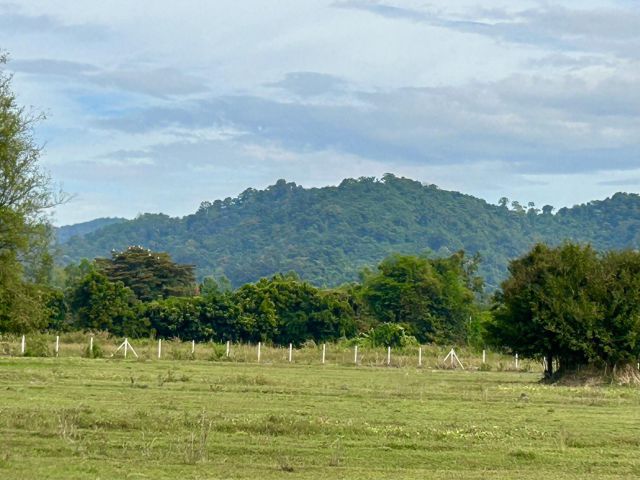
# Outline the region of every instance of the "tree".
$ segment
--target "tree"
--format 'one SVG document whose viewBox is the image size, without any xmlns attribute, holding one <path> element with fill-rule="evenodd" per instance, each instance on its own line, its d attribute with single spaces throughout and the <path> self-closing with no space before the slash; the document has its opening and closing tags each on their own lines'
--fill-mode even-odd
<svg viewBox="0 0 640 480">
<path fill-rule="evenodd" d="M 156 336 L 164 338 L 179 338 L 186 340 L 207 341 L 213 339 L 214 331 L 210 325 L 201 322 L 201 314 L 203 299 L 199 297 L 174 297 L 152 302 L 144 304 L 143 315 L 148 321 Z"/>
<path fill-rule="evenodd" d="M 133 290 L 139 300 L 144 301 L 149 301 L 161 299 L 173 296 L 189 296 L 195 294 L 195 284 L 194 265 L 176 264 L 166 252 L 154 252 L 140 246 L 132 246 L 121 252 L 112 252 L 111 259 L 96 259 L 96 266 L 113 282 L 121 281 L 125 285 Z"/>
<path fill-rule="evenodd" d="M 378 272 L 365 274 L 361 293 L 365 303 L 375 318 L 382 322 L 400 323 L 406 326 L 409 334 L 424 342 L 447 341 L 465 341 L 466 321 L 475 313 L 474 300 L 475 296 L 470 286 L 477 282 L 468 280 L 468 272 L 474 271 L 473 267 L 468 271 L 465 266 L 464 252 L 458 252 L 450 257 L 442 259 L 430 259 L 412 256 L 393 255 L 384 260 L 378 267 Z"/>
<path fill-rule="evenodd" d="M 603 267 L 602 271 L 604 279 L 597 286 L 598 299 L 602 309 L 602 318 L 596 336 L 595 354 L 607 365 L 618 365 L 626 363 L 634 363 L 640 356 L 640 252 L 636 251 L 626 250 L 624 251 L 613 251 L 606 254 L 602 260 Z"/>
<path fill-rule="evenodd" d="M 33 126 L 44 117 L 26 111 L 17 103 L 15 95 L 11 89 L 11 76 L 1 69 L 7 60 L 6 54 L 0 53 L 0 331 L 13 331 L 18 333 L 43 328 L 46 322 L 45 300 L 34 283 L 44 280 L 51 265 L 51 259 L 48 249 L 51 232 L 46 211 L 64 200 L 63 196 L 54 192 L 50 177 L 39 165 L 41 149 L 35 142 L 33 135 Z"/>
<path fill-rule="evenodd" d="M 526 255 L 511 262 L 509 269 L 510 277 L 503 282 L 495 297 L 494 322 L 488 326 L 488 333 L 494 344 L 507 347 L 513 352 L 533 358 L 546 358 L 548 377 L 553 375 L 553 360 L 558 359 L 560 371 L 572 370 L 582 365 L 613 366 L 632 361 L 640 352 L 640 254 L 633 252 L 614 252 L 601 257 L 591 247 L 567 243 L 553 249 L 539 243 Z"/>
<path fill-rule="evenodd" d="M 94 270 L 88 273 L 69 294 L 69 304 L 74 313 L 75 326 L 80 329 L 89 330 L 105 330 L 117 335 L 140 336 L 148 333 L 148 325 L 145 319 L 141 321 L 137 320 L 137 307 L 138 302 L 132 290 L 127 287 L 121 282 L 112 282 L 103 274 Z"/>
</svg>

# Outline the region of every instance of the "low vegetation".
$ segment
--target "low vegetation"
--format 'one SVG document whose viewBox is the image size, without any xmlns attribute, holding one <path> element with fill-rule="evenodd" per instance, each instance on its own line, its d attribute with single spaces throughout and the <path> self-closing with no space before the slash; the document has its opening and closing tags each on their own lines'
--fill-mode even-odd
<svg viewBox="0 0 640 480">
<path fill-rule="evenodd" d="M 637 478 L 640 474 L 640 436 L 635 428 L 640 400 L 639 390 L 613 386 L 607 388 L 547 386 L 539 384 L 541 372 L 466 372 L 415 368 L 375 368 L 347 366 L 186 361 L 135 361 L 71 358 L 0 358 L 0 388 L 3 400 L 0 409 L 0 477 L 9 478 L 83 479 L 88 478 L 328 478 L 412 479 L 437 478 L 520 478 L 524 479 Z"/>
</svg>

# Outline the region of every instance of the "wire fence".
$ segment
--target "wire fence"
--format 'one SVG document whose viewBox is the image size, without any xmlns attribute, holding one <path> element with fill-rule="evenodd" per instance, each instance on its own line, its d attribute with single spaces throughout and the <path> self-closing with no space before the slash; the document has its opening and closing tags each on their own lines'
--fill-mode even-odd
<svg viewBox="0 0 640 480">
<path fill-rule="evenodd" d="M 263 344 L 199 342 L 174 339 L 130 339 L 112 336 L 104 332 L 92 334 L 74 332 L 61 334 L 0 335 L 0 357 L 61 357 L 107 358 L 146 361 L 162 361 L 183 360 L 267 364 L 332 365 L 349 366 L 448 369 L 543 372 L 543 366 L 540 362 L 485 350 L 478 351 L 465 346 L 418 345 L 399 348 L 362 346 L 346 341 L 335 343 L 320 343 L 308 342 L 300 347 Z"/>
</svg>

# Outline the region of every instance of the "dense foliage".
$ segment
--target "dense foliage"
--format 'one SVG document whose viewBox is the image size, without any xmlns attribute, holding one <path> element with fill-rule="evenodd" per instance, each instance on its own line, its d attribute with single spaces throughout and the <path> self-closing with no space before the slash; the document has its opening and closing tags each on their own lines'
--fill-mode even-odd
<svg viewBox="0 0 640 480">
<path fill-rule="evenodd" d="M 1 69 L 7 58 L 0 51 L 0 331 L 21 332 L 42 327 L 48 314 L 46 304 L 48 295 L 47 289 L 41 285 L 46 282 L 51 265 L 51 257 L 49 251 L 50 228 L 46 214 L 47 209 L 58 203 L 62 199 L 53 192 L 48 174 L 43 171 L 39 163 L 40 151 L 33 138 L 33 126 L 41 117 L 31 115 L 17 104 L 15 95 L 11 89 L 11 77 Z"/>
<path fill-rule="evenodd" d="M 532 205 L 525 209 L 518 203 L 502 199 L 499 205 L 491 205 L 480 199 L 387 174 L 380 181 L 370 178 L 344 180 L 339 186 L 307 189 L 282 180 L 263 191 L 248 189 L 235 198 L 203 203 L 196 213 L 182 218 L 173 218 L 160 214 L 144 214 L 133 220 L 107 226 L 87 235 L 75 237 L 62 247 L 61 263 L 77 262 L 81 259 L 107 255 L 113 249 L 121 250 L 132 244 L 140 244 L 156 250 L 169 252 L 178 262 L 196 265 L 199 279 L 208 275 L 228 277 L 235 287 L 281 272 L 295 271 L 302 278 L 319 286 L 334 286 L 357 280 L 362 268 L 373 265 L 392 253 L 419 254 L 429 251 L 444 257 L 462 249 L 471 255 L 479 253 L 482 258 L 480 272 L 490 288 L 494 288 L 506 277 L 508 261 L 528 251 L 537 241 L 554 245 L 568 239 L 592 243 L 599 251 L 640 246 L 640 196 L 628 194 L 617 194 L 609 199 L 571 208 L 564 208 L 552 215 L 553 207 L 546 205 L 541 210 Z"/>
<path fill-rule="evenodd" d="M 384 260 L 375 273 L 366 273 L 361 294 L 373 315 L 380 321 L 402 324 L 408 332 L 422 342 L 464 341 L 466 337 L 466 328 L 469 320 L 476 311 L 475 296 L 470 286 L 476 279 L 470 277 L 469 269 L 465 268 L 465 257 L 462 251 L 443 259 L 433 259 L 409 256 L 394 255 Z"/>
<path fill-rule="evenodd" d="M 478 280 L 475 276 L 475 259 L 466 259 L 462 251 L 447 258 L 433 258 L 394 255 L 381 262 L 376 271 L 363 271 L 361 283 L 348 284 L 336 289 L 320 289 L 301 279 L 294 273 L 276 275 L 243 285 L 234 290 L 225 279 L 204 278 L 196 293 L 159 284 L 158 279 L 168 279 L 177 272 L 191 272 L 188 265 L 177 264 L 165 253 L 154 252 L 140 247 L 132 247 L 123 252 L 115 252 L 110 260 L 98 259 L 67 266 L 61 274 L 63 288 L 49 288 L 46 300 L 47 323 L 36 329 L 63 330 L 101 330 L 132 337 L 153 336 L 201 341 L 268 342 L 281 345 L 328 341 L 360 336 L 372 344 L 404 345 L 417 342 L 465 342 L 469 328 L 469 317 L 479 312 L 475 303 Z"/>
<path fill-rule="evenodd" d="M 144 301 L 166 298 L 172 296 L 185 296 L 192 295 L 195 291 L 195 278 L 193 265 L 176 264 L 166 252 L 154 252 L 140 246 L 131 246 L 121 252 L 113 251 L 110 258 L 96 258 L 96 263 L 101 272 L 113 282 L 121 282 L 133 291 L 139 300 Z"/>
<path fill-rule="evenodd" d="M 497 292 L 493 323 L 489 325 L 489 333 L 495 345 L 506 346 L 524 356 L 545 358 L 547 362 L 547 375 L 553 375 L 553 359 L 558 361 L 560 370 L 568 370 L 587 364 L 613 366 L 634 361 L 640 354 L 640 253 L 633 251 L 621 251 L 600 255 L 590 247 L 567 243 L 555 248 L 537 244 L 527 255 L 511 262 L 509 267 L 510 275 Z"/>
</svg>

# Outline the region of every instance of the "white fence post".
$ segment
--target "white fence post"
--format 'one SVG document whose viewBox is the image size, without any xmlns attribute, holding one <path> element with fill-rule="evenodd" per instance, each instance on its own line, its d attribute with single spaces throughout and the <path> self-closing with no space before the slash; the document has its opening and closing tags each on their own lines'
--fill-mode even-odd
<svg viewBox="0 0 640 480">
<path fill-rule="evenodd" d="M 326 350 L 326 343 L 323 344 L 322 353 L 322 364 L 325 364 Z"/>
<path fill-rule="evenodd" d="M 127 356 L 129 342 L 128 344 L 128 338 L 125 338 L 124 345 L 124 357 L 126 360 Z"/>
<path fill-rule="evenodd" d="M 261 342 L 258 342 L 257 359 L 258 363 L 260 363 L 261 355 Z"/>
<path fill-rule="evenodd" d="M 22 335 L 21 344 L 21 354 L 23 355 L 25 354 L 26 346 L 26 339 L 25 335 Z"/>
<path fill-rule="evenodd" d="M 158 359 L 161 359 L 162 351 L 162 339 L 158 339 L 158 351 L 157 353 Z"/>
<path fill-rule="evenodd" d="M 193 356 L 195 353 L 195 340 L 192 340 L 192 345 L 191 352 Z"/>
<path fill-rule="evenodd" d="M 422 348 L 420 345 L 418 355 L 418 366 L 422 366 Z"/>
<path fill-rule="evenodd" d="M 391 362 L 391 348 L 392 347 L 388 346 L 387 357 L 387 366 L 390 366 Z"/>
<path fill-rule="evenodd" d="M 60 356 L 59 355 L 59 336 L 56 336 L 55 353 L 56 357 Z"/>
<path fill-rule="evenodd" d="M 486 362 L 486 350 L 483 349 L 482 356 L 482 364 L 485 364 Z"/>
<path fill-rule="evenodd" d="M 226 344 L 226 357 L 228 358 L 230 354 L 230 341 L 227 341 Z"/>
<path fill-rule="evenodd" d="M 292 361 L 292 343 L 290 343 L 289 346 L 289 353 L 288 357 L 289 359 L 289 363 L 293 362 Z"/>
<path fill-rule="evenodd" d="M 355 345 L 354 354 L 354 362 L 357 366 L 358 360 L 358 345 Z"/>
<path fill-rule="evenodd" d="M 89 352 L 89 356 L 92 357 L 93 357 L 93 348 L 94 338 L 92 335 L 90 338 Z"/>
<path fill-rule="evenodd" d="M 515 368 L 518 369 L 519 361 L 518 355 L 516 352 L 515 357 Z"/>
</svg>

